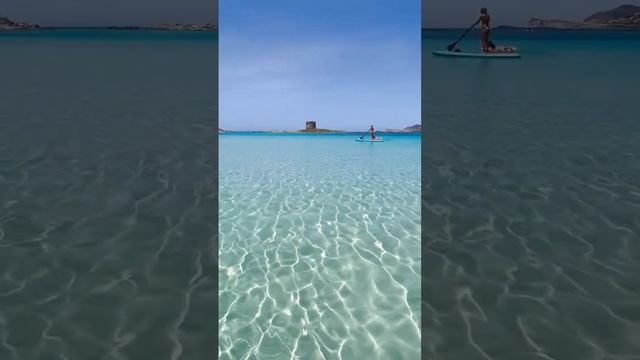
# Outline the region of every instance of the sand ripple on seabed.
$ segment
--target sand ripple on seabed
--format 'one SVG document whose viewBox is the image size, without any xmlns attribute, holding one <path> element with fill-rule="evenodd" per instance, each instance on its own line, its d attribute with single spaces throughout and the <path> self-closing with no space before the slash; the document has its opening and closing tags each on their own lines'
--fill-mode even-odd
<svg viewBox="0 0 640 360">
<path fill-rule="evenodd" d="M 214 340 L 215 332 L 209 318 L 215 317 L 215 280 L 208 276 L 216 269 L 213 260 L 215 228 L 211 223 L 211 213 L 215 211 L 216 189 L 211 174 L 215 173 L 209 150 L 190 154 L 166 145 L 137 155 L 130 149 L 113 147 L 95 140 L 100 152 L 88 145 L 62 151 L 41 149 L 30 153 L 4 148 L 0 150 L 0 255 L 0 359 L 62 359 L 75 360 L 98 359 L 202 359 L 216 349 L 206 348 Z"/>
<path fill-rule="evenodd" d="M 606 147 L 590 147 L 578 152 L 573 148 L 555 152 L 542 149 L 527 149 L 523 143 L 512 149 L 492 149 L 490 154 L 476 154 L 469 149 L 440 142 L 426 158 L 424 193 L 425 250 L 423 287 L 427 297 L 423 299 L 424 357 L 432 359 L 640 359 L 640 182 L 640 153 L 630 148 L 623 152 L 599 150 Z"/>
<path fill-rule="evenodd" d="M 419 323 L 420 230 L 419 187 L 418 177 L 398 177 L 392 180 L 365 174 L 350 178 L 325 174 L 320 182 L 310 182 L 298 173 L 285 174 L 276 171 L 256 172 L 231 171 L 221 175 L 220 191 L 219 316 L 219 359 L 418 359 L 420 338 Z"/>
</svg>

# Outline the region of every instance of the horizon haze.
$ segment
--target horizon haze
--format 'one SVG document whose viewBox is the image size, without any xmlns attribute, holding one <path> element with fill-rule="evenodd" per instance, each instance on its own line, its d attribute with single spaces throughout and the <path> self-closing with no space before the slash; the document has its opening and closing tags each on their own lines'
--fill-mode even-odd
<svg viewBox="0 0 640 360">
<path fill-rule="evenodd" d="M 82 1 L 68 0 L 49 1 L 43 0 L 18 1 L 14 0 L 4 1 L 0 8 L 0 15 L 8 18 L 13 21 L 29 23 L 47 27 L 93 27 L 116 26 L 148 26 L 163 23 L 205 23 L 218 24 L 218 0 L 135 0 L 131 1 L 123 0 L 86 0 Z"/>
</svg>

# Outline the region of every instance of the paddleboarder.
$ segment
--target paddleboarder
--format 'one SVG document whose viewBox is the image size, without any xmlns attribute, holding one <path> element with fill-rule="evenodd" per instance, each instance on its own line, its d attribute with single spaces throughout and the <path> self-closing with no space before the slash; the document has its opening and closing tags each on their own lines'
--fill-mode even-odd
<svg viewBox="0 0 640 360">
<path fill-rule="evenodd" d="M 481 35 L 482 51 L 486 53 L 492 51 L 495 47 L 489 38 L 490 34 L 491 20 L 490 16 L 486 7 L 482 7 L 480 11 L 480 16 L 478 21 L 480 22 Z"/>
<path fill-rule="evenodd" d="M 371 140 L 375 140 L 376 139 L 374 126 L 372 125 L 371 124 L 369 131 L 371 138 Z"/>
<path fill-rule="evenodd" d="M 516 48 L 512 46 L 497 46 L 490 40 L 491 20 L 487 8 L 483 7 L 480 11 L 480 16 L 456 41 L 447 46 L 447 50 L 434 50 L 433 54 L 437 56 L 456 57 L 479 58 L 519 58 L 521 57 Z M 465 52 L 460 50 L 457 46 L 460 41 L 472 30 L 480 24 L 481 40 L 481 52 Z"/>
</svg>

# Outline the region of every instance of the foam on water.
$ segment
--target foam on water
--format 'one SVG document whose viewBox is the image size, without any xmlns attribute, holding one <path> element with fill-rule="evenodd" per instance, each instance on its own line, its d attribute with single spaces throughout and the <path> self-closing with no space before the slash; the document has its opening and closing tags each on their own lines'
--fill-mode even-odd
<svg viewBox="0 0 640 360">
<path fill-rule="evenodd" d="M 423 262 L 423 356 L 428 359 L 640 359 L 640 158 L 640 125 L 638 115 L 640 33 L 536 31 L 532 33 L 495 31 L 496 43 L 517 46 L 524 58 L 512 61 L 442 59 L 431 56 L 432 50 L 444 48 L 460 32 L 428 32 L 423 34 L 423 122 L 425 129 L 424 149 Z M 477 38 L 464 43 L 462 49 L 479 47 Z"/>
<path fill-rule="evenodd" d="M 220 186 L 219 309 L 220 359 L 417 359 L 420 355 L 420 162 L 420 137 L 384 135 L 385 143 L 355 143 L 356 135 L 254 135 L 221 135 L 220 140 Z"/>
</svg>

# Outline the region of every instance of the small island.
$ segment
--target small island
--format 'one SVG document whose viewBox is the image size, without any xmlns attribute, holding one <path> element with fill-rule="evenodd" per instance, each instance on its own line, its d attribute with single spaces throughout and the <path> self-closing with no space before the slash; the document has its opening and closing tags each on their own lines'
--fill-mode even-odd
<svg viewBox="0 0 640 360">
<path fill-rule="evenodd" d="M 316 121 L 307 121 L 305 125 L 305 129 L 294 131 L 292 132 L 299 133 L 336 133 L 341 132 L 343 131 L 326 129 L 317 128 L 317 126 Z"/>
<path fill-rule="evenodd" d="M 29 30 L 38 29 L 41 28 L 37 25 L 21 22 L 12 21 L 6 17 L 0 15 L 0 30 Z"/>
<path fill-rule="evenodd" d="M 628 5 L 623 5 L 613 9 L 594 13 L 581 21 L 555 20 L 549 20 L 537 18 L 532 18 L 528 23 L 529 28 L 569 29 L 640 29 L 640 6 Z"/>
</svg>

